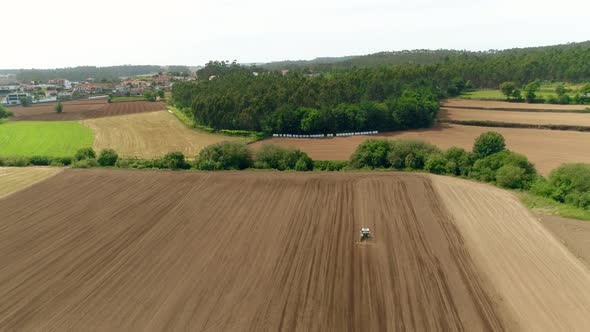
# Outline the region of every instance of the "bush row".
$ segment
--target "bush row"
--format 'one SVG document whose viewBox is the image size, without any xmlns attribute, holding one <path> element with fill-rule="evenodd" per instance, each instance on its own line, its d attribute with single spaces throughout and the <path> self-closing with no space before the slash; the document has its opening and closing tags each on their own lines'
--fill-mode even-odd
<svg viewBox="0 0 590 332">
<path fill-rule="evenodd" d="M 60 157 L 38 156 L 33 156 L 31 157 L 0 157 L 0 166 L 20 167 L 31 166 L 67 166 L 72 164 L 73 158 L 69 157 Z"/>
<path fill-rule="evenodd" d="M 354 168 L 388 168 L 400 170 L 424 170 L 431 173 L 468 177 L 481 181 L 493 183 L 502 187 L 516 189 L 528 189 L 537 178 L 537 173 L 534 167 L 525 156 L 506 150 L 504 138 L 500 134 L 493 132 L 483 133 L 474 143 L 473 151 L 469 152 L 461 148 L 453 147 L 443 152 L 434 145 L 416 140 L 386 140 L 374 139 L 366 141 L 359 146 L 351 158 L 350 165 Z"/>
</svg>

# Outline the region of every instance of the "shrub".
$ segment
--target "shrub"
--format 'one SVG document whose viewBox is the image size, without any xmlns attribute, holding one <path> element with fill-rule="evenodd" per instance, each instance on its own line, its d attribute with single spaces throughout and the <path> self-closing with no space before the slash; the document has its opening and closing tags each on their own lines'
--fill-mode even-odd
<svg viewBox="0 0 590 332">
<path fill-rule="evenodd" d="M 186 162 L 184 154 L 180 152 L 172 152 L 167 154 L 163 157 L 157 160 L 155 164 L 158 168 L 175 169 L 187 169 L 191 166 Z"/>
<path fill-rule="evenodd" d="M 429 172 L 431 173 L 438 174 L 445 174 L 447 171 L 447 167 L 448 161 L 443 155 L 439 154 L 434 154 L 429 156 L 425 163 L 424 169 Z"/>
<path fill-rule="evenodd" d="M 424 168 L 426 161 L 429 157 L 440 153 L 440 150 L 436 146 L 422 141 L 414 140 L 395 140 L 390 141 L 391 149 L 387 156 L 388 164 L 397 169 L 403 169 L 405 168 L 418 170 Z"/>
<path fill-rule="evenodd" d="M 348 168 L 349 162 L 347 161 L 324 160 L 314 160 L 313 163 L 313 168 L 314 170 L 325 171 L 339 171 L 344 170 L 347 166 Z"/>
<path fill-rule="evenodd" d="M 523 182 L 525 178 L 525 171 L 524 169 L 514 165 L 509 164 L 503 166 L 497 170 L 495 177 L 496 178 L 496 182 L 500 187 L 515 189 L 519 188 L 523 188 Z"/>
<path fill-rule="evenodd" d="M 388 156 L 392 149 L 392 146 L 389 141 L 381 139 L 369 139 L 359 145 L 351 157 L 350 163 L 353 168 L 362 168 L 366 167 L 371 168 L 384 168 L 392 166 L 388 160 Z"/>
<path fill-rule="evenodd" d="M 86 159 L 92 159 L 96 158 L 96 154 L 92 148 L 90 147 L 86 147 L 88 148 L 83 148 L 78 150 L 75 155 L 74 158 L 75 161 L 78 161 Z"/>
<path fill-rule="evenodd" d="M 54 157 L 51 164 L 53 166 L 64 166 L 71 165 L 73 161 L 73 158 L 71 157 Z"/>
<path fill-rule="evenodd" d="M 72 165 L 73 168 L 90 168 L 99 166 L 99 165 L 96 160 L 97 159 L 91 158 L 85 158 L 87 159 L 83 159 L 75 161 Z"/>
<path fill-rule="evenodd" d="M 29 158 L 29 162 L 31 165 L 42 166 L 47 166 L 51 164 L 52 162 L 52 158 L 45 156 L 33 156 Z"/>
<path fill-rule="evenodd" d="M 123 168 L 145 169 L 154 168 L 159 168 L 155 166 L 158 166 L 156 161 L 147 159 L 139 159 L 135 158 L 133 159 L 118 159 L 115 165 L 116 167 Z"/>
<path fill-rule="evenodd" d="M 548 179 L 548 185 L 534 187 L 539 192 L 543 190 L 552 195 L 552 198 L 562 202 L 569 203 L 579 207 L 586 208 L 590 208 L 590 202 L 588 194 L 590 191 L 590 164 L 575 163 L 573 164 L 564 164 L 551 172 Z"/>
<path fill-rule="evenodd" d="M 461 148 L 456 147 L 452 147 L 443 153 L 443 157 L 447 160 L 446 169 L 446 173 L 447 173 L 459 176 L 468 176 L 469 173 L 473 164 L 473 159 L 472 155 L 468 152 Z"/>
<path fill-rule="evenodd" d="M 505 150 L 505 141 L 502 135 L 496 132 L 487 132 L 482 134 L 475 140 L 473 148 L 473 152 L 476 158 L 480 159 L 499 152 Z"/>
<path fill-rule="evenodd" d="M 100 153 L 98 158 L 97 161 L 101 166 L 114 166 L 119 158 L 117 153 L 114 150 L 110 149 L 103 149 Z"/>
<path fill-rule="evenodd" d="M 63 109 L 63 106 L 61 102 L 59 101 L 55 104 L 54 109 L 56 113 L 62 113 Z"/>
<path fill-rule="evenodd" d="M 520 185 L 516 188 L 528 189 L 536 178 L 537 174 L 536 170 L 534 167 L 525 156 L 509 151 L 505 150 L 478 160 L 474 164 L 469 176 L 480 181 L 496 183 L 500 185 L 506 185 L 510 183 L 517 183 Z M 516 172 L 510 168 L 506 168 L 500 173 L 502 184 L 498 183 L 497 175 L 499 170 L 506 165 L 511 165 L 523 170 L 521 176 L 520 180 L 516 181 L 513 176 Z"/>
<path fill-rule="evenodd" d="M 0 160 L 0 166 L 17 167 L 24 167 L 30 165 L 29 158 L 25 157 L 1 157 Z"/>
<path fill-rule="evenodd" d="M 10 117 L 14 115 L 13 112 L 9 111 L 7 108 L 1 105 L 0 106 L 0 119 L 5 118 L 6 118 Z"/>
<path fill-rule="evenodd" d="M 314 165 L 312 159 L 305 153 L 297 149 L 280 147 L 276 145 L 268 144 L 261 147 L 255 154 L 255 158 L 254 167 L 264 169 L 291 170 L 306 171 L 313 170 Z"/>
<path fill-rule="evenodd" d="M 250 167 L 252 163 L 251 153 L 248 148 L 247 145 L 241 142 L 221 142 L 205 147 L 199 154 L 196 164 L 196 168 L 203 170 L 238 170 Z"/>
</svg>

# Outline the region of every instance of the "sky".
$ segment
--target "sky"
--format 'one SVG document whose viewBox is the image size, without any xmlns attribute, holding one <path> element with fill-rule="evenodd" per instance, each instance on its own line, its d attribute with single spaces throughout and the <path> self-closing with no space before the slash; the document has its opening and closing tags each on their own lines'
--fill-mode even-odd
<svg viewBox="0 0 590 332">
<path fill-rule="evenodd" d="M 0 68 L 50 68 L 86 65 L 104 66 L 130 64 L 179 65 L 201 65 L 210 60 L 236 60 L 242 63 L 253 63 L 286 60 L 312 59 L 316 57 L 371 54 L 376 52 L 412 49 L 455 49 L 482 50 L 549 45 L 590 40 L 590 0 L 510 0 L 306 0 L 288 1 L 278 0 L 196 0 L 102 0 L 98 1 L 76 0 L 20 0 L 4 2 L 0 7 L 1 50 Z"/>
</svg>

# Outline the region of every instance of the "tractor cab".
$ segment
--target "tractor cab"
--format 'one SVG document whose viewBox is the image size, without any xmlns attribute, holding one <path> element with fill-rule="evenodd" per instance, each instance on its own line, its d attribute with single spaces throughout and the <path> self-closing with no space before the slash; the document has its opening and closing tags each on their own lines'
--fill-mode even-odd
<svg viewBox="0 0 590 332">
<path fill-rule="evenodd" d="M 361 242 L 365 240 L 367 240 L 371 238 L 371 233 L 369 228 L 361 228 L 360 233 L 360 240 Z"/>
</svg>

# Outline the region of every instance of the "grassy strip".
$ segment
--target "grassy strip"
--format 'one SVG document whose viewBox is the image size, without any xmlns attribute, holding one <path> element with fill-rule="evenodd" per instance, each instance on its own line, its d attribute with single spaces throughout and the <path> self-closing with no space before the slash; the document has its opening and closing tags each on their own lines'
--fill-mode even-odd
<svg viewBox="0 0 590 332">
<path fill-rule="evenodd" d="M 115 96 L 111 98 L 111 103 L 121 102 L 136 101 L 144 101 L 146 100 L 145 97 L 141 96 Z"/>
<path fill-rule="evenodd" d="M 515 123 L 499 122 L 480 120 L 439 120 L 439 122 L 471 126 L 492 127 L 514 128 L 529 129 L 559 130 L 565 131 L 569 131 L 590 132 L 590 127 L 586 126 L 563 125 L 543 124 L 531 124 Z"/>
<path fill-rule="evenodd" d="M 169 104 L 167 106 L 180 121 L 188 127 L 210 133 L 217 133 L 226 136 L 230 136 L 245 137 L 249 138 L 248 143 L 254 142 L 262 139 L 268 136 L 261 132 L 257 132 L 242 130 L 231 130 L 225 129 L 217 130 L 213 128 L 206 126 L 198 124 L 192 117 L 188 115 L 183 111 Z"/>
<path fill-rule="evenodd" d="M 546 109 L 539 109 L 517 108 L 504 108 L 484 107 L 462 106 L 453 106 L 443 105 L 442 108 L 462 109 L 481 110 L 499 111 L 516 112 L 527 112 L 550 113 L 590 113 L 590 108 L 581 109 L 575 110 L 568 110 Z"/>
<path fill-rule="evenodd" d="M 541 214 L 546 214 L 555 215 L 567 218 L 572 218 L 582 220 L 590 221 L 590 211 L 586 210 L 567 204 L 558 202 L 549 198 L 539 196 L 526 192 L 515 192 L 516 194 L 523 204 L 533 212 Z"/>
</svg>

